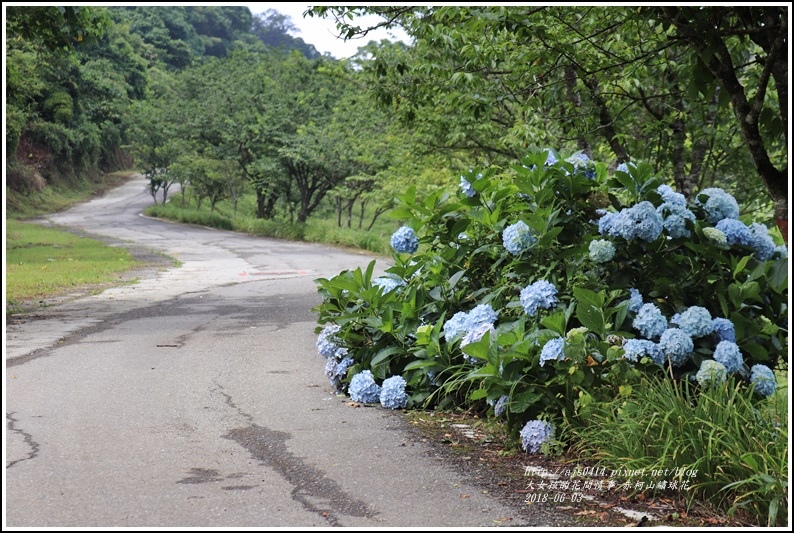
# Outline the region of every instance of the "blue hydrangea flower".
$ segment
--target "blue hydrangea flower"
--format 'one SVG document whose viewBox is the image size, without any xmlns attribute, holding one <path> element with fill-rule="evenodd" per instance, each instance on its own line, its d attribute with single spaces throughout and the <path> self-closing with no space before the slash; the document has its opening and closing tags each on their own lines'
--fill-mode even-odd
<svg viewBox="0 0 794 533">
<path fill-rule="evenodd" d="M 640 339 L 628 339 L 623 346 L 624 352 L 624 358 L 634 362 L 640 361 L 643 357 L 648 357 L 658 364 L 663 365 L 665 360 L 664 355 L 658 345 L 650 340 Z"/>
<path fill-rule="evenodd" d="M 557 159 L 554 155 L 551 150 L 547 150 L 547 158 L 545 164 L 547 166 L 551 166 L 555 164 L 558 160 Z"/>
<path fill-rule="evenodd" d="M 480 304 L 467 313 L 467 321 L 466 330 L 471 331 L 480 326 L 487 324 L 492 325 L 498 319 L 498 315 L 489 304 Z"/>
<path fill-rule="evenodd" d="M 776 378 L 773 371 L 768 366 L 757 364 L 751 368 L 750 381 L 755 386 L 754 391 L 766 397 L 771 396 L 776 390 Z"/>
<path fill-rule="evenodd" d="M 671 318 L 670 322 L 679 326 L 679 328 L 690 336 L 696 338 L 711 334 L 713 330 L 713 320 L 708 310 L 699 306 L 692 306 L 682 313 L 677 313 Z"/>
<path fill-rule="evenodd" d="M 700 368 L 696 374 L 696 379 L 699 384 L 704 387 L 711 385 L 720 385 L 726 382 L 727 376 L 726 368 L 719 362 L 712 360 L 704 360 L 701 364 Z"/>
<path fill-rule="evenodd" d="M 581 172 L 587 179 L 594 179 L 596 174 L 593 161 L 585 154 L 580 152 L 577 152 L 565 160 L 574 166 L 574 172 Z"/>
<path fill-rule="evenodd" d="M 346 376 L 349 368 L 355 364 L 355 361 L 351 357 L 346 357 L 337 362 L 334 358 L 329 358 L 326 366 L 325 373 L 336 392 L 343 392 L 344 388 L 343 380 Z"/>
<path fill-rule="evenodd" d="M 476 192 L 473 187 L 471 183 L 462 176 L 460 178 L 460 187 L 463 193 L 468 197 L 472 197 L 476 195 Z"/>
<path fill-rule="evenodd" d="M 631 168 L 636 168 L 637 165 L 631 162 L 622 162 L 616 167 L 616 171 L 624 172 L 625 173 L 629 173 L 629 166 L 631 166 Z"/>
<path fill-rule="evenodd" d="M 413 229 L 407 226 L 402 226 L 391 236 L 391 245 L 396 252 L 401 253 L 413 253 L 417 251 L 419 243 L 418 238 Z"/>
<path fill-rule="evenodd" d="M 771 259 L 776 251 L 776 247 L 771 237 L 769 236 L 767 227 L 758 223 L 751 223 L 750 229 L 754 237 L 751 247 L 755 250 L 754 254 L 759 261 L 765 261 Z"/>
<path fill-rule="evenodd" d="M 787 248 L 786 245 L 780 245 L 775 247 L 775 253 L 779 258 L 784 260 L 788 258 Z"/>
<path fill-rule="evenodd" d="M 509 395 L 502 395 L 496 402 L 494 406 L 494 415 L 497 417 L 501 416 L 505 412 L 507 404 L 509 401 Z"/>
<path fill-rule="evenodd" d="M 617 213 L 603 215 L 599 221 L 599 233 L 617 237 L 621 237 L 629 241 L 639 239 L 651 242 L 657 239 L 662 232 L 663 226 L 663 221 L 653 205 L 647 201 L 643 201 L 629 208 L 624 209 Z"/>
<path fill-rule="evenodd" d="M 341 339 L 335 334 L 340 331 L 341 327 L 336 324 L 327 324 L 318 336 L 316 343 L 316 346 L 319 354 L 326 358 L 333 356 L 341 343 Z"/>
<path fill-rule="evenodd" d="M 557 288 L 552 284 L 544 280 L 539 280 L 523 288 L 520 294 L 520 302 L 528 316 L 535 316 L 540 308 L 547 309 L 554 308 L 557 304 Z"/>
<path fill-rule="evenodd" d="M 679 367 L 686 363 L 694 349 L 694 345 L 690 336 L 681 330 L 676 328 L 671 328 L 664 331 L 661 336 L 659 342 L 659 346 L 666 359 L 669 359 L 672 366 Z"/>
<path fill-rule="evenodd" d="M 720 230 L 716 228 L 710 227 L 706 227 L 702 230 L 705 237 L 710 240 L 718 244 L 723 246 L 727 244 L 727 238 L 725 234 Z"/>
<path fill-rule="evenodd" d="M 468 323 L 468 313 L 462 311 L 457 313 L 443 324 L 444 337 L 447 342 L 450 342 L 467 331 Z"/>
<path fill-rule="evenodd" d="M 589 249 L 589 256 L 594 262 L 602 263 L 612 260 L 615 254 L 615 246 L 611 241 L 605 240 L 594 240 L 590 242 Z"/>
<path fill-rule="evenodd" d="M 382 288 L 384 294 L 389 292 L 395 289 L 406 285 L 405 281 L 401 279 L 389 276 L 380 276 L 372 281 L 372 284 Z"/>
<path fill-rule="evenodd" d="M 398 375 L 385 379 L 380 392 L 380 401 L 382 406 L 388 409 L 399 409 L 404 408 L 407 404 L 408 398 L 405 392 L 406 382 L 403 377 Z"/>
<path fill-rule="evenodd" d="M 727 372 L 732 373 L 739 371 L 743 363 L 743 359 L 738 345 L 734 342 L 725 340 L 720 342 L 719 342 L 713 354 L 714 360 L 722 364 L 725 368 Z"/>
<path fill-rule="evenodd" d="M 696 195 L 695 204 L 702 206 L 706 213 L 708 223 L 715 224 L 724 219 L 737 219 L 739 215 L 739 207 L 734 197 L 720 188 L 707 188 Z"/>
<path fill-rule="evenodd" d="M 712 322 L 713 329 L 712 334 L 716 342 L 725 341 L 736 342 L 735 327 L 731 320 L 724 318 L 715 318 Z"/>
<path fill-rule="evenodd" d="M 629 293 L 630 295 L 629 300 L 628 311 L 636 313 L 640 310 L 643 304 L 643 298 L 639 290 L 635 288 L 629 288 Z"/>
<path fill-rule="evenodd" d="M 463 347 L 469 344 L 480 341 L 487 332 L 491 334 L 490 338 L 493 339 L 495 335 L 495 329 L 492 323 L 483 323 L 468 331 L 462 340 L 460 346 Z M 471 362 L 478 362 L 475 360 Z"/>
<path fill-rule="evenodd" d="M 525 451 L 532 454 L 536 454 L 540 452 L 544 443 L 548 442 L 553 438 L 554 428 L 549 422 L 538 420 L 533 420 L 526 423 L 520 434 L 522 441 L 522 446 Z"/>
<path fill-rule="evenodd" d="M 637 313 L 632 324 L 634 328 L 638 330 L 646 339 L 652 339 L 660 336 L 666 330 L 668 325 L 667 320 L 657 306 L 651 303 L 645 303 Z"/>
<path fill-rule="evenodd" d="M 505 228 L 503 232 L 503 246 L 513 255 L 519 255 L 535 246 L 538 242 L 527 225 L 522 220 Z"/>
<path fill-rule="evenodd" d="M 564 355 L 563 351 L 564 343 L 564 339 L 560 337 L 549 339 L 543 347 L 540 356 L 540 360 L 539 362 L 540 366 L 544 366 L 546 361 L 557 360 L 564 360 Z"/>
<path fill-rule="evenodd" d="M 755 242 L 755 236 L 748 226 L 736 219 L 726 218 L 717 223 L 716 228 L 725 234 L 727 244 L 733 245 L 739 245 L 748 247 L 752 247 Z"/>
<path fill-rule="evenodd" d="M 685 205 L 669 202 L 665 202 L 657 208 L 657 212 L 663 219 L 663 226 L 670 238 L 675 238 L 690 237 L 690 231 L 687 227 L 687 220 L 691 221 L 692 225 L 696 221 L 696 217 Z"/>
<path fill-rule="evenodd" d="M 664 203 L 673 204 L 678 206 L 687 207 L 687 202 L 686 197 L 682 194 L 674 191 L 670 186 L 666 185 L 660 185 L 656 190 L 660 195 Z"/>
<path fill-rule="evenodd" d="M 376 384 L 372 372 L 368 370 L 364 370 L 352 377 L 348 389 L 351 400 L 361 403 L 374 403 L 379 402 L 381 387 Z"/>
</svg>

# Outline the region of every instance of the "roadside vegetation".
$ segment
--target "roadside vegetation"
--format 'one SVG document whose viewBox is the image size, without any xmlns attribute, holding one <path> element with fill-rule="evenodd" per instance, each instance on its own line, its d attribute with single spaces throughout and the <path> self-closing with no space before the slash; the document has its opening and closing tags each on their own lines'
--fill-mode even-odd
<svg viewBox="0 0 794 533">
<path fill-rule="evenodd" d="M 335 244 L 391 256 L 387 276 L 372 279 L 372 269 L 349 271 L 319 282 L 318 343 L 332 386 L 357 402 L 412 409 L 463 410 L 503 429 L 507 452 L 542 458 L 586 456 L 615 471 L 698 471 L 682 496 L 688 505 L 705 504 L 755 526 L 788 526 L 788 76 L 786 7 L 435 6 L 314 7 L 306 16 L 335 17 L 343 37 L 365 36 L 355 17 L 367 13 L 406 30 L 413 43 L 368 42 L 352 60 L 334 60 L 291 35 L 291 21 L 273 10 L 254 17 L 245 6 L 11 7 L 7 11 L 6 218 L 23 219 L 82 200 L 116 170 L 137 168 L 152 198 L 151 216 L 272 237 Z M 35 228 L 10 221 L 7 230 L 8 301 L 65 290 L 85 281 L 55 273 L 79 263 L 78 273 L 110 278 L 133 263 L 119 249 L 88 246 L 98 263 L 70 254 L 89 242 L 45 236 Z M 629 489 L 633 497 L 663 497 L 669 488 Z"/>
</svg>

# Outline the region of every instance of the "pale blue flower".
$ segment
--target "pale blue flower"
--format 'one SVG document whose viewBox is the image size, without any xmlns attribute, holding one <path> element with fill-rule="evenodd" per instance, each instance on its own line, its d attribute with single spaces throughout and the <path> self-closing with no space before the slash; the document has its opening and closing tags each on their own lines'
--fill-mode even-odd
<svg viewBox="0 0 794 533">
<path fill-rule="evenodd" d="M 485 324 L 493 324 L 498 319 L 498 315 L 489 304 L 481 304 L 470 310 L 467 316 L 467 321 L 466 330 L 471 331 Z"/>
<path fill-rule="evenodd" d="M 557 360 L 564 360 L 564 355 L 563 351 L 564 343 L 564 339 L 560 337 L 555 337 L 546 342 L 541 351 L 539 363 L 540 366 L 544 366 L 546 361 Z"/>
<path fill-rule="evenodd" d="M 405 391 L 406 383 L 405 379 L 398 375 L 384 379 L 380 393 L 380 401 L 382 406 L 388 409 L 399 409 L 404 408 L 407 404 L 408 398 Z"/>
<path fill-rule="evenodd" d="M 628 311 L 635 313 L 639 311 L 643 304 L 643 298 L 639 290 L 635 288 L 629 288 L 629 293 L 630 295 L 629 300 Z"/>
<path fill-rule="evenodd" d="M 679 326 L 679 328 L 690 336 L 696 338 L 711 334 L 713 330 L 713 320 L 708 310 L 703 307 L 697 306 L 692 306 L 682 313 L 677 313 L 671 318 L 670 322 Z"/>
<path fill-rule="evenodd" d="M 467 331 L 468 319 L 468 313 L 461 311 L 452 316 L 453 317 L 446 321 L 443 327 L 444 337 L 447 342 L 450 342 Z"/>
<path fill-rule="evenodd" d="M 657 208 L 657 212 L 663 219 L 663 227 L 671 238 L 681 238 L 690 236 L 690 231 L 687 226 L 687 220 L 694 224 L 696 220 L 695 215 L 683 205 L 670 202 L 665 202 Z"/>
<path fill-rule="evenodd" d="M 580 172 L 589 179 L 594 179 L 596 174 L 595 172 L 594 163 L 585 153 L 577 152 L 565 160 L 574 166 L 574 172 Z"/>
<path fill-rule="evenodd" d="M 476 192 L 473 187 L 471 183 L 462 176 L 460 178 L 460 187 L 463 193 L 468 197 L 472 197 L 476 195 Z"/>
<path fill-rule="evenodd" d="M 405 286 L 406 284 L 404 280 L 395 277 L 389 276 L 380 276 L 372 281 L 372 284 L 382 288 L 384 294 L 389 292 L 399 287 Z"/>
<path fill-rule="evenodd" d="M 651 303 L 645 303 L 637 313 L 632 324 L 635 329 L 639 330 L 643 337 L 650 339 L 658 337 L 666 330 L 668 325 L 667 320 L 657 306 Z"/>
<path fill-rule="evenodd" d="M 738 345 L 734 342 L 725 340 L 718 343 L 713 355 L 714 359 L 725 367 L 727 372 L 732 373 L 739 371 L 743 363 L 743 359 Z"/>
<path fill-rule="evenodd" d="M 650 340 L 640 339 L 628 339 L 623 346 L 624 352 L 624 358 L 634 362 L 638 362 L 644 357 L 648 357 L 658 364 L 663 365 L 665 360 L 662 352 L 658 345 Z"/>
<path fill-rule="evenodd" d="M 675 328 L 671 328 L 664 331 L 661 336 L 659 342 L 659 346 L 666 359 L 669 359 L 672 366 L 679 367 L 685 364 L 690 357 L 694 349 L 694 345 L 690 336 L 679 329 Z"/>
<path fill-rule="evenodd" d="M 712 323 L 713 329 L 712 334 L 716 341 L 717 342 L 725 340 L 726 341 L 735 342 L 736 340 L 734 324 L 729 319 L 723 318 L 715 318 Z"/>
<path fill-rule="evenodd" d="M 687 202 L 686 197 L 682 194 L 674 191 L 670 186 L 666 185 L 660 185 L 656 190 L 662 198 L 663 202 L 680 206 L 685 207 L 687 206 Z"/>
<path fill-rule="evenodd" d="M 490 338 L 493 339 L 495 335 L 495 329 L 492 323 L 483 323 L 468 331 L 462 340 L 460 346 L 463 347 L 469 344 L 480 341 L 486 333 L 490 332 Z M 477 362 L 476 360 L 472 362 Z"/>
<path fill-rule="evenodd" d="M 699 384 L 704 387 L 712 385 L 720 385 L 726 382 L 727 376 L 726 367 L 719 362 L 712 360 L 704 360 L 701 364 L 700 368 L 696 374 L 696 379 Z"/>
<path fill-rule="evenodd" d="M 364 370 L 356 375 L 351 379 L 348 389 L 351 400 L 362 403 L 375 403 L 379 401 L 380 397 L 380 388 L 375 381 L 372 372 L 368 370 Z"/>
<path fill-rule="evenodd" d="M 624 209 L 617 213 L 604 215 L 599 221 L 599 233 L 617 237 L 621 237 L 629 241 L 639 239 L 651 242 L 657 239 L 662 232 L 663 226 L 663 221 L 653 205 L 647 201 L 643 201 L 629 208 Z"/>
<path fill-rule="evenodd" d="M 507 404 L 509 401 L 509 395 L 502 395 L 496 402 L 494 406 L 494 415 L 497 417 L 501 416 L 505 412 Z"/>
<path fill-rule="evenodd" d="M 739 215 L 739 207 L 734 197 L 720 188 L 707 188 L 696 195 L 695 204 L 702 206 L 706 213 L 708 223 L 715 224 L 724 219 L 737 219 Z"/>
<path fill-rule="evenodd" d="M 553 427 L 549 422 L 538 420 L 533 420 L 526 423 L 520 434 L 522 441 L 522 446 L 525 451 L 532 454 L 536 454 L 540 452 L 544 443 L 552 440 L 554 431 Z"/>
<path fill-rule="evenodd" d="M 344 389 L 343 379 L 347 376 L 348 369 L 354 365 L 355 361 L 351 357 L 346 357 L 337 363 L 334 358 L 329 358 L 327 363 L 325 372 L 336 392 L 342 392 Z"/>
<path fill-rule="evenodd" d="M 622 162 L 616 167 L 616 171 L 624 172 L 625 173 L 629 173 L 629 166 L 631 166 L 631 168 L 636 168 L 637 164 L 630 162 Z"/>
<path fill-rule="evenodd" d="M 602 263 L 612 260 L 616 251 L 613 242 L 606 240 L 594 240 L 590 242 L 589 249 L 589 256 L 595 263 Z"/>
<path fill-rule="evenodd" d="M 726 218 L 716 223 L 716 228 L 724 233 L 726 238 L 726 242 L 730 245 L 739 245 L 748 247 L 752 247 L 756 239 L 754 234 L 749 227 L 739 220 L 731 218 Z"/>
<path fill-rule="evenodd" d="M 547 309 L 554 308 L 557 304 L 557 288 L 552 284 L 544 280 L 539 280 L 523 288 L 520 294 L 520 302 L 528 316 L 535 316 L 540 308 Z"/>
<path fill-rule="evenodd" d="M 784 260 L 788 258 L 787 248 L 786 245 L 780 245 L 775 247 L 775 253 L 779 258 Z"/>
<path fill-rule="evenodd" d="M 419 243 L 418 238 L 413 229 L 407 226 L 402 226 L 391 236 L 391 245 L 396 252 L 401 253 L 413 253 L 417 251 Z"/>
<path fill-rule="evenodd" d="M 505 248 L 513 255 L 518 255 L 534 247 L 538 242 L 536 237 L 532 233 L 529 227 L 523 221 L 520 221 L 507 227 L 503 232 L 503 243 Z"/>
<path fill-rule="evenodd" d="M 554 155 L 551 150 L 547 150 L 547 158 L 545 164 L 547 166 L 551 166 L 555 164 L 558 160 L 557 159 Z"/>
<path fill-rule="evenodd" d="M 762 224 L 756 223 L 751 223 L 750 229 L 754 237 L 751 247 L 755 250 L 754 254 L 759 261 L 765 261 L 771 259 L 775 253 L 776 249 L 774 242 L 768 233 L 768 228 Z"/>
<path fill-rule="evenodd" d="M 768 367 L 760 364 L 756 364 L 751 369 L 750 380 L 754 386 L 754 391 L 766 397 L 771 396 L 776 391 L 777 383 L 774 372 Z"/>
<path fill-rule="evenodd" d="M 330 357 L 335 353 L 342 341 L 336 334 L 342 329 L 338 324 L 327 324 L 318 336 L 316 343 L 316 346 L 319 354 L 326 358 Z"/>
<path fill-rule="evenodd" d="M 710 240 L 720 245 L 727 245 L 727 238 L 725 234 L 720 230 L 716 228 L 710 227 L 706 227 L 702 230 L 705 237 Z"/>
</svg>

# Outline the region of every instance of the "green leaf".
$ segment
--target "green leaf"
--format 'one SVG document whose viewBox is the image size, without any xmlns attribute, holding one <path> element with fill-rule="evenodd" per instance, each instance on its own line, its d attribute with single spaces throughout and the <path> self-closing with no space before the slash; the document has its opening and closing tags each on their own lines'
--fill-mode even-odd
<svg viewBox="0 0 794 533">
<path fill-rule="evenodd" d="M 592 331 L 602 335 L 604 334 L 604 318 L 601 309 L 588 304 L 581 303 L 577 304 L 576 316 L 582 325 L 586 327 Z"/>
<path fill-rule="evenodd" d="M 404 348 L 397 346 L 393 346 L 380 350 L 372 359 L 370 365 L 374 367 L 385 361 L 394 354 L 402 352 Z"/>
<path fill-rule="evenodd" d="M 603 308 L 605 300 L 604 292 L 597 293 L 591 290 L 579 287 L 574 287 L 573 291 L 575 299 L 580 302 L 586 303 L 598 308 Z"/>
<path fill-rule="evenodd" d="M 734 269 L 733 274 L 734 279 L 738 279 L 738 275 L 744 270 L 747 264 L 753 256 L 745 256 L 739 261 Z"/>
<path fill-rule="evenodd" d="M 480 388 L 475 390 L 469 395 L 469 399 L 473 401 L 479 400 L 487 397 L 488 391 L 485 389 Z"/>
<path fill-rule="evenodd" d="M 545 317 L 541 320 L 541 324 L 553 331 L 557 333 L 561 336 L 565 336 L 566 324 L 566 317 L 564 311 L 560 311 Z"/>
<path fill-rule="evenodd" d="M 510 411 L 513 413 L 521 413 L 527 410 L 532 405 L 538 402 L 543 396 L 543 394 L 535 392 L 533 387 L 512 397 L 510 403 Z"/>
</svg>

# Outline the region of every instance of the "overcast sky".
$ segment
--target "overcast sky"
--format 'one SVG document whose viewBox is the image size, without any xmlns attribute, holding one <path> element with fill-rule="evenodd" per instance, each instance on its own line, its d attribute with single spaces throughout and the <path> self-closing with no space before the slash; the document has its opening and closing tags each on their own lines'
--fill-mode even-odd
<svg viewBox="0 0 794 533">
<path fill-rule="evenodd" d="M 380 29 L 376 32 L 372 32 L 363 39 L 353 39 L 346 41 L 337 37 L 335 22 L 332 17 L 323 18 L 313 17 L 303 18 L 302 14 L 311 6 L 291 3 L 253 3 L 246 4 L 254 15 L 272 9 L 289 16 L 295 26 L 301 31 L 292 35 L 301 38 L 306 42 L 312 44 L 321 54 L 327 52 L 338 59 L 350 57 L 356 53 L 357 49 L 372 40 L 388 39 L 393 40 L 400 39 L 408 41 L 407 37 L 401 30 L 397 32 Z M 362 27 L 367 19 L 356 19 L 355 22 Z M 372 18 L 377 22 L 379 17 Z"/>
</svg>

